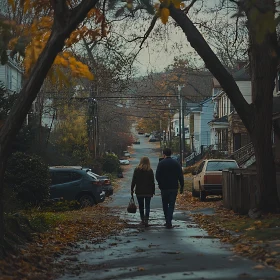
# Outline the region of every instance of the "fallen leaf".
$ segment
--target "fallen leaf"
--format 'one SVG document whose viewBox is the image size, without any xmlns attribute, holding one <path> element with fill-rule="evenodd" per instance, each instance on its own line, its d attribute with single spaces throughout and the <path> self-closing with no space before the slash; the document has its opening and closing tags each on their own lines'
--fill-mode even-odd
<svg viewBox="0 0 280 280">
<path fill-rule="evenodd" d="M 145 268 L 141 267 L 138 267 L 137 270 L 140 271 L 145 271 Z"/>
<path fill-rule="evenodd" d="M 266 267 L 260 264 L 255 266 L 254 265 L 253 269 L 264 269 Z"/>
</svg>

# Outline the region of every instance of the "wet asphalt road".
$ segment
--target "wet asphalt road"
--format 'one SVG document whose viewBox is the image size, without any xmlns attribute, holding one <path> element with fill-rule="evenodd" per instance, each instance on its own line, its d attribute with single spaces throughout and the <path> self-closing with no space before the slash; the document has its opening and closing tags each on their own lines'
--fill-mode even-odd
<svg viewBox="0 0 280 280">
<path fill-rule="evenodd" d="M 124 280 L 129 279 L 149 280 L 166 279 L 174 280 L 191 279 L 280 279 L 280 273 L 270 268 L 261 269 L 255 269 L 256 263 L 233 254 L 229 245 L 221 244 L 219 240 L 211 237 L 194 223 L 187 211 L 174 211 L 173 229 L 166 229 L 163 225 L 164 221 L 161 206 L 161 200 L 158 188 L 151 204 L 150 225 L 147 229 L 139 225 L 139 213 L 133 214 L 126 213 L 126 209 L 130 196 L 130 185 L 133 170 L 142 156 L 149 156 L 153 170 L 155 170 L 158 162 L 159 152 L 155 148 L 157 144 L 148 142 L 148 138 L 139 135 L 141 144 L 133 147 L 134 151 L 131 158 L 131 168 L 125 174 L 121 182 L 122 188 L 114 194 L 112 200 L 107 204 L 121 216 L 128 221 L 127 229 L 119 235 L 110 237 L 104 242 L 98 244 L 84 243 L 79 244 L 80 248 L 84 248 L 76 254 L 78 261 L 85 269 L 74 275 L 69 273 L 59 279 L 107 280 L 114 279 Z"/>
</svg>

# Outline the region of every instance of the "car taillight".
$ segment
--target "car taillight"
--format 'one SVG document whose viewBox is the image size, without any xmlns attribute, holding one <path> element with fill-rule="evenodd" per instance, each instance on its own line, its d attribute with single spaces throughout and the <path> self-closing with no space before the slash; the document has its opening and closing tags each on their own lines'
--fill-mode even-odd
<svg viewBox="0 0 280 280">
<path fill-rule="evenodd" d="M 204 184 L 207 184 L 208 176 L 206 175 L 204 175 Z"/>
<path fill-rule="evenodd" d="M 102 181 L 93 181 L 93 185 L 96 185 L 101 186 L 102 185 Z"/>
<path fill-rule="evenodd" d="M 111 184 L 110 180 L 104 180 L 103 184 L 106 185 L 110 185 Z"/>
</svg>

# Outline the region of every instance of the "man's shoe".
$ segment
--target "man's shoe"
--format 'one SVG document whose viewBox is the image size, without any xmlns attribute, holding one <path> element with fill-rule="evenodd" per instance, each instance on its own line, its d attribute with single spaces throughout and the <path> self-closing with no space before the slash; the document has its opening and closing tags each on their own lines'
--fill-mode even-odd
<svg viewBox="0 0 280 280">
<path fill-rule="evenodd" d="M 173 228 L 172 224 L 166 224 L 166 228 L 168 229 L 172 229 Z"/>
</svg>

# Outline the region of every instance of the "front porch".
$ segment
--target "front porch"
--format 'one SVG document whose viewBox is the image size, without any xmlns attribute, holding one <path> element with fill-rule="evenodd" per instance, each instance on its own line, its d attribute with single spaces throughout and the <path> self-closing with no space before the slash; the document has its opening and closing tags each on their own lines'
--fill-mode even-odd
<svg viewBox="0 0 280 280">
<path fill-rule="evenodd" d="M 228 131 L 229 125 L 227 116 L 223 116 L 225 117 L 215 119 L 209 122 L 208 125 L 210 126 L 211 144 L 213 150 L 215 150 L 227 153 L 228 151 Z"/>
</svg>

